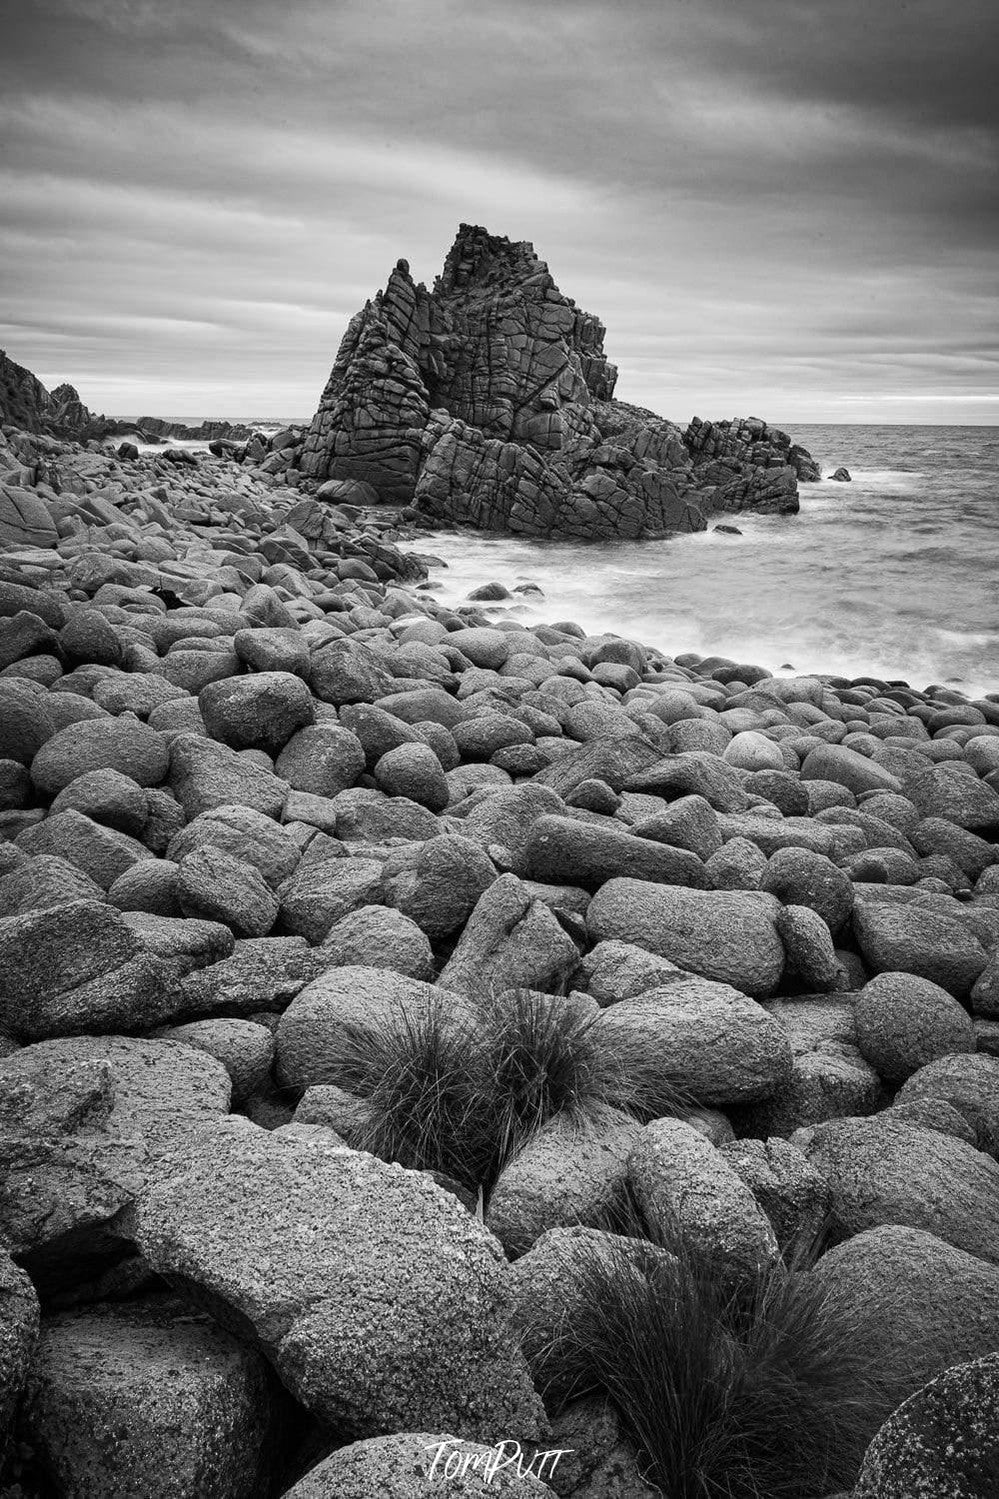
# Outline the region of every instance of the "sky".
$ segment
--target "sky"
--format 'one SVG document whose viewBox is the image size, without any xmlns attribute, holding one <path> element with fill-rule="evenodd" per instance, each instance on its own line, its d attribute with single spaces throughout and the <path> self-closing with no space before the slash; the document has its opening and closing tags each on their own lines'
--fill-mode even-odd
<svg viewBox="0 0 999 1499">
<path fill-rule="evenodd" d="M 991 0 L 461 0 L 0 0 L 4 87 L 0 95 L 0 346 L 51 386 L 69 380 L 92 409 L 125 416 L 312 416 L 348 318 L 381 286 L 400 255 L 430 285 L 462 220 L 535 245 L 563 292 L 607 324 L 606 352 L 619 367 L 618 395 L 675 419 L 758 415 L 772 421 L 999 423 L 999 166 L 995 60 L 999 53 L 999 6 Z"/>
</svg>

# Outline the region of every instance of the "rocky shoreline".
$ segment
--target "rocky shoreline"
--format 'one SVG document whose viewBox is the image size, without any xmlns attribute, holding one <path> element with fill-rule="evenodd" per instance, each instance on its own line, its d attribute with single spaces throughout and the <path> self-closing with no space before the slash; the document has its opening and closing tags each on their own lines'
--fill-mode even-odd
<svg viewBox="0 0 999 1499">
<path fill-rule="evenodd" d="M 994 1453 L 977 1420 L 999 1358 L 999 700 L 864 678 L 771 676 L 749 663 L 677 657 L 563 621 L 526 628 L 487 600 L 440 607 L 410 512 L 348 503 L 363 481 L 333 477 L 309 494 L 266 452 L 126 454 L 5 427 L 0 446 L 0 1414 L 8 1435 L 2 1494 L 430 1495 L 428 1449 L 445 1441 L 481 1464 L 502 1441 L 572 1457 L 452 1490 L 638 1499 L 660 1491 L 622 1406 L 556 1394 L 547 1377 L 555 1333 L 583 1312 L 581 1272 L 620 1238 L 623 1203 L 721 1276 L 770 1276 L 831 1299 L 888 1385 L 848 1476 L 817 1454 L 800 1499 L 950 1492 L 945 1433 Z M 363 1090 L 345 1061 L 344 1036 L 385 1045 L 385 1027 L 436 1025 L 473 1060 L 527 993 L 530 1023 L 581 1049 L 590 1072 L 623 1055 L 653 1091 L 628 1090 L 619 1069 L 590 1114 L 549 1103 L 494 1168 L 412 1169 L 378 1158 L 380 1092 Z"/>
</svg>

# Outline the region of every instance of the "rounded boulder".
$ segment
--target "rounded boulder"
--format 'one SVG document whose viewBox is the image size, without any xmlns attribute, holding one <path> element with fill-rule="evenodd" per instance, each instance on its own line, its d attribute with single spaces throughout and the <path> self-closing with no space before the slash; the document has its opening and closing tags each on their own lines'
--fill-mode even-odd
<svg viewBox="0 0 999 1499">
<path fill-rule="evenodd" d="M 162 734 L 128 713 L 115 718 L 95 719 L 76 723 L 57 732 L 41 746 L 31 763 L 31 776 L 36 789 L 46 795 L 55 796 L 86 772 L 105 769 L 115 770 L 143 787 L 157 786 L 166 776 L 169 762 L 167 742 Z"/>
<path fill-rule="evenodd" d="M 952 995 L 938 985 L 908 973 L 880 973 L 865 985 L 858 995 L 854 1008 L 857 1042 L 862 1055 L 886 1082 L 903 1082 L 927 1063 L 954 1053 L 971 1053 L 977 1049 L 971 1017 Z"/>
<path fill-rule="evenodd" d="M 203 687 L 198 696 L 199 707 L 210 736 L 236 750 L 259 748 L 271 755 L 277 755 L 296 731 L 314 721 L 315 705 L 308 687 L 300 677 L 285 671 L 265 671 L 253 674 L 213 681 Z"/>
</svg>

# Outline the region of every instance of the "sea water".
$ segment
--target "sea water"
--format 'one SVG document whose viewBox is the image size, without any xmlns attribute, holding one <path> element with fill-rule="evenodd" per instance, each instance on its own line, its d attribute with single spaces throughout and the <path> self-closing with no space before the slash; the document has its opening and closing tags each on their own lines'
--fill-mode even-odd
<svg viewBox="0 0 999 1499">
<path fill-rule="evenodd" d="M 999 427 L 788 425 L 787 430 L 815 456 L 826 478 L 800 487 L 801 511 L 796 517 L 744 514 L 714 517 L 707 532 L 660 541 L 581 544 L 532 541 L 473 532 L 432 532 L 417 549 L 435 554 L 448 566 L 431 569 L 435 597 L 453 606 L 465 602 L 471 588 L 486 581 L 537 585 L 544 593 L 489 607 L 498 620 L 506 610 L 526 624 L 572 620 L 591 632 L 609 631 L 651 644 L 672 657 L 687 651 L 801 673 L 817 671 L 903 680 L 918 688 L 941 682 L 973 695 L 999 691 Z M 841 464 L 853 475 L 848 484 L 826 477 Z M 720 522 L 738 526 L 741 536 L 710 529 Z"/>
</svg>

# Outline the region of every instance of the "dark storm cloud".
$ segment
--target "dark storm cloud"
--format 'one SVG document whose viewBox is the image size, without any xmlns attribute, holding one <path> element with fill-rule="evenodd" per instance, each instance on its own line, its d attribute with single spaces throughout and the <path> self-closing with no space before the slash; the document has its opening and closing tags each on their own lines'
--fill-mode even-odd
<svg viewBox="0 0 999 1499">
<path fill-rule="evenodd" d="M 157 0 L 39 0 L 6 19 L 8 87 L 0 100 L 1 253 L 6 267 L 0 342 L 48 379 L 75 378 L 92 404 L 114 410 L 311 412 L 345 321 L 403 253 L 430 280 L 461 218 L 534 241 L 564 289 L 608 323 L 608 350 L 621 366 L 620 394 L 679 416 L 753 410 L 791 419 L 992 419 L 996 410 L 995 263 L 997 134 L 990 66 L 999 42 L 999 8 L 981 3 L 748 0 L 549 0 L 546 6 L 503 0 L 483 11 L 460 0 L 353 0 L 349 3 Z"/>
</svg>

